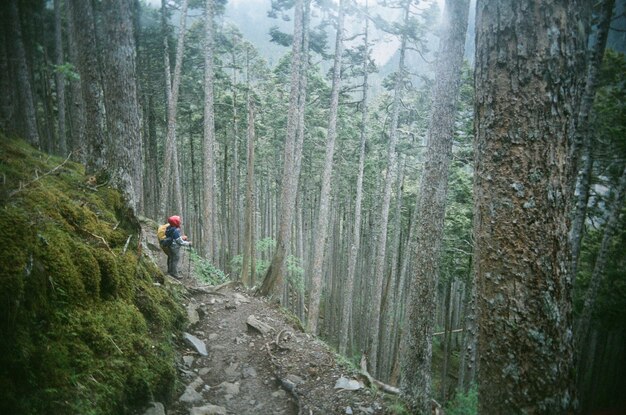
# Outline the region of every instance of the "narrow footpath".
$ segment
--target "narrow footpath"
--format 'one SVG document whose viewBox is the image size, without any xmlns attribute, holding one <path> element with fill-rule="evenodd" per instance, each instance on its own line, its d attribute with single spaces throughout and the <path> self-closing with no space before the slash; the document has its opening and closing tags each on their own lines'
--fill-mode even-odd
<svg viewBox="0 0 626 415">
<path fill-rule="evenodd" d="M 143 415 L 278 414 L 321 414 L 378 414 L 395 413 L 386 408 L 396 402 L 396 397 L 365 386 L 368 382 L 356 369 L 344 363 L 338 363 L 337 356 L 326 344 L 302 331 L 297 322 L 277 306 L 249 293 L 238 284 L 232 282 L 217 287 L 203 285 L 191 274 L 185 253 L 182 259 L 184 278 L 180 281 L 166 277 L 165 284 L 182 284 L 185 288 L 185 298 L 189 324 L 183 336 L 177 340 L 180 359 L 178 363 L 178 398 L 166 408 L 160 403 L 156 403 Z M 164 256 L 154 256 L 161 269 L 165 269 Z M 154 255 L 155 246 L 148 244 Z"/>
</svg>

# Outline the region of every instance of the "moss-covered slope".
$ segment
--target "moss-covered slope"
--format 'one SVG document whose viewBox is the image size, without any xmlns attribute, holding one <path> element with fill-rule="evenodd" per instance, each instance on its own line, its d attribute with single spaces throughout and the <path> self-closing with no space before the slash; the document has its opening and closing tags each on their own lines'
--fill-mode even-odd
<svg viewBox="0 0 626 415">
<path fill-rule="evenodd" d="M 23 142 L 0 137 L 0 225 L 2 245 L 0 252 L 0 414 L 110 414 L 127 413 L 150 398 L 165 399 L 171 393 L 175 379 L 173 333 L 184 324 L 184 315 L 174 292 L 154 281 L 163 275 L 142 253 L 138 240 L 140 229 L 137 219 L 126 210 L 119 193 L 105 185 L 88 180 L 81 166 L 37 151 Z"/>
</svg>

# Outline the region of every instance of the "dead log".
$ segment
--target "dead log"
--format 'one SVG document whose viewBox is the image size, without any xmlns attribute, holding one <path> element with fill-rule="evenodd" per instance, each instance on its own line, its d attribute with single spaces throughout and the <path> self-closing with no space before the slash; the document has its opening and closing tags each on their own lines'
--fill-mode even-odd
<svg viewBox="0 0 626 415">
<path fill-rule="evenodd" d="M 370 385 L 374 385 L 381 390 L 388 393 L 398 395 L 400 394 L 400 389 L 396 387 L 386 384 L 372 377 L 367 370 L 367 359 L 365 354 L 363 354 L 360 363 L 361 370 L 361 374 L 366 378 Z"/>
<path fill-rule="evenodd" d="M 251 328 L 255 330 L 264 336 L 275 330 L 274 328 L 267 324 L 257 319 L 254 315 L 250 315 L 247 319 L 246 324 Z"/>
</svg>

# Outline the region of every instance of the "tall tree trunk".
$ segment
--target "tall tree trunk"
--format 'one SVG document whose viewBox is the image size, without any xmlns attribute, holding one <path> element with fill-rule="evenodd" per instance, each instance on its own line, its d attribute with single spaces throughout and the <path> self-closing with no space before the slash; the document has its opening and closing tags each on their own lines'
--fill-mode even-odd
<svg viewBox="0 0 626 415">
<path fill-rule="evenodd" d="M 469 0 L 459 0 L 446 2 L 444 12 L 444 33 L 440 43 L 439 54 L 436 70 L 436 81 L 434 89 L 424 168 L 420 181 L 419 197 L 416 208 L 418 212 L 417 227 L 417 243 L 414 273 L 414 279 L 410 286 L 402 356 L 402 389 L 417 410 L 425 413 L 430 410 L 431 390 L 432 334 L 434 330 L 439 267 L 444 230 L 444 224 L 448 182 L 449 165 L 451 161 L 457 101 L 459 92 L 465 40 L 468 22 Z"/>
<path fill-rule="evenodd" d="M 82 83 L 79 77 L 70 80 L 70 97 L 71 97 L 69 114 L 70 122 L 71 134 L 68 138 L 68 146 L 74 151 L 85 145 L 86 141 L 86 108 L 82 90 Z M 68 52 L 69 59 L 75 68 L 79 68 L 78 48 L 76 36 L 77 31 L 74 26 L 73 10 L 69 1 L 65 1 L 65 6 L 67 26 Z M 86 160 L 85 151 L 79 152 L 76 160 L 84 163 Z"/>
<path fill-rule="evenodd" d="M 78 68 L 81 79 L 82 94 L 85 105 L 85 132 L 87 144 L 86 168 L 87 174 L 95 174 L 103 171 L 106 165 L 106 122 L 101 75 L 99 70 L 100 66 L 95 52 L 97 49 L 95 19 L 91 2 L 82 0 L 69 0 L 67 5 L 73 21 L 72 23 L 74 30 L 73 36 L 76 43 L 78 62 Z"/>
<path fill-rule="evenodd" d="M 578 351 L 582 350 L 589 335 L 592 317 L 598 295 L 599 289 L 603 280 L 604 272 L 608 260 L 608 256 L 611 246 L 611 242 L 618 226 L 620 214 L 623 208 L 626 195 L 626 167 L 624 167 L 613 201 L 607 215 L 607 219 L 601 244 L 596 259 L 588 290 L 586 292 L 584 304 L 580 319 L 577 325 L 575 334 L 576 342 L 576 347 Z"/>
<path fill-rule="evenodd" d="M 317 334 L 317 329 L 322 287 L 322 270 L 324 259 L 329 219 L 329 214 L 331 187 L 331 182 L 334 160 L 334 156 L 339 95 L 339 91 L 341 84 L 341 61 L 343 53 L 343 36 L 344 0 L 340 0 L 337 21 L 337 27 L 331 96 L 329 122 L 328 127 L 325 159 L 321 182 L 320 202 L 319 206 L 315 240 L 313 246 L 314 254 L 311 275 L 311 288 L 308 315 L 308 329 L 310 333 Z"/>
<path fill-rule="evenodd" d="M 478 375 L 480 413 L 570 413 L 574 405 L 573 365 L 570 262 L 567 230 L 571 205 L 573 172 L 568 164 L 569 140 L 574 128 L 582 86 L 580 74 L 584 66 L 584 40 L 581 36 L 578 3 L 574 0 L 560 0 L 541 4 L 528 0 L 509 2 L 497 0 L 480 0 L 477 7 L 475 98 L 474 250 L 474 268 L 478 285 L 479 362 Z"/>
<path fill-rule="evenodd" d="M 460 354 L 461 356 L 459 364 L 459 380 L 458 384 L 459 390 L 467 391 L 470 385 L 475 381 L 478 337 L 477 336 L 477 321 L 476 323 L 477 313 L 476 305 L 477 299 L 477 286 L 474 273 L 470 271 L 471 273 L 468 285 L 466 288 L 464 332 L 462 347 Z"/>
<path fill-rule="evenodd" d="M 16 63 L 19 97 L 24 119 L 24 131 L 26 138 L 30 144 L 36 147 L 41 146 L 37 123 L 37 118 L 33 93 L 31 82 L 31 75 L 26 55 L 20 17 L 17 4 L 19 0 L 9 0 L 9 22 L 11 29 L 11 37 L 13 41 L 13 48 L 16 59 Z"/>
<path fill-rule="evenodd" d="M 58 133 L 58 143 L 57 150 L 59 154 L 63 155 L 67 154 L 66 111 L 65 94 L 65 78 L 63 72 L 57 69 L 55 74 L 57 103 Z M 62 31 L 62 19 L 61 0 L 54 0 L 55 30 L 55 62 L 58 67 L 64 64 L 64 53 Z"/>
<path fill-rule="evenodd" d="M 231 51 L 231 56 L 233 68 L 232 87 L 232 111 L 233 109 L 232 122 L 233 144 L 231 172 L 230 207 L 230 227 L 228 235 L 229 242 L 229 253 L 226 265 L 227 269 L 230 269 L 230 263 L 233 257 L 238 254 L 240 248 L 239 245 L 240 220 L 239 195 L 239 135 L 237 105 L 237 67 L 234 47 Z"/>
<path fill-rule="evenodd" d="M 174 209 L 178 214 L 182 214 L 182 191 L 180 183 L 180 173 L 176 144 L 177 114 L 177 106 L 180 87 L 180 82 L 182 66 L 184 43 L 186 32 L 186 21 L 188 6 L 188 0 L 183 0 L 181 8 L 181 13 L 173 78 L 169 81 L 170 67 L 167 46 L 165 51 L 167 94 L 167 132 L 163 165 L 163 172 L 161 186 L 161 200 L 160 213 L 163 218 L 167 213 L 168 209 Z M 162 12 L 165 13 L 165 3 L 162 7 Z M 172 194 L 173 201 L 167 196 Z M 167 34 L 165 34 L 165 42 L 167 42 Z"/>
<path fill-rule="evenodd" d="M 369 31 L 369 19 L 365 19 L 364 48 L 364 54 L 362 66 L 363 74 L 363 84 L 362 109 L 360 131 L 359 164 L 357 176 L 356 191 L 354 225 L 348 264 L 348 273 L 344 285 L 344 290 L 341 315 L 339 346 L 339 353 L 346 355 L 348 340 L 350 331 L 350 320 L 352 312 L 355 272 L 356 274 L 357 257 L 360 246 L 363 185 L 363 181 L 365 161 L 365 153 L 368 131 L 367 127 L 368 115 L 368 71 L 370 52 L 368 41 Z"/>
<path fill-rule="evenodd" d="M 215 206 L 215 137 L 213 81 L 214 77 L 213 60 L 214 0 L 206 0 L 205 7 L 205 23 L 204 53 L 205 58 L 204 89 L 203 162 L 204 189 L 203 194 L 203 209 L 202 252 L 205 258 L 214 263 L 216 259 L 216 230 L 214 226 Z"/>
<path fill-rule="evenodd" d="M 10 45 L 7 38 L 10 37 L 6 29 L 8 25 L 6 14 L 4 9 L 8 5 L 3 5 L 1 9 L 3 15 L 0 19 L 0 23 L 3 27 L 0 30 L 0 90 L 5 91 L 3 94 L 0 94 L 0 128 L 6 133 L 15 133 L 16 129 L 15 114 L 16 109 L 14 104 L 17 100 L 15 96 L 16 91 L 11 86 L 15 84 L 12 80 L 12 74 L 10 62 Z"/>
<path fill-rule="evenodd" d="M 104 23 L 106 36 L 109 42 L 105 51 L 105 98 L 110 142 L 108 146 L 108 171 L 112 184 L 123 192 L 128 205 L 136 214 L 140 213 L 143 193 L 142 136 L 141 121 L 137 91 L 136 62 L 136 50 L 133 19 L 133 0 L 110 0 L 110 4 L 104 8 Z"/>
<path fill-rule="evenodd" d="M 585 87 L 581 101 L 573 147 L 577 151 L 582 146 L 582 157 L 576 157 L 582 164 L 579 177 L 575 210 L 573 216 L 570 237 L 572 248 L 571 268 L 570 275 L 574 282 L 576 281 L 577 268 L 586 216 L 593 161 L 591 150 L 591 133 L 589 127 L 589 117 L 595 96 L 599 74 L 605 50 L 615 0 L 604 0 L 599 3 L 600 9 L 598 15 L 599 22 L 595 34 L 595 42 L 590 51 L 587 67 L 587 75 Z"/>
<path fill-rule="evenodd" d="M 294 211 L 297 182 L 297 177 L 294 178 L 296 138 L 300 118 L 299 109 L 299 100 L 302 93 L 300 86 L 302 63 L 303 15 L 303 0 L 296 0 L 294 15 L 294 31 L 292 51 L 291 74 L 290 102 L 284 151 L 284 160 L 282 180 L 280 223 L 275 251 L 262 285 L 259 290 L 260 294 L 266 296 L 276 296 L 282 291 L 282 287 L 287 249 L 290 243 L 292 222 Z"/>
<path fill-rule="evenodd" d="M 255 204 L 254 191 L 254 143 L 255 139 L 254 110 L 250 95 L 247 100 L 248 113 L 247 148 L 246 198 L 244 248 L 244 252 L 242 265 L 241 278 L 242 283 L 247 287 L 254 285 L 255 271 L 251 266 L 253 263 L 252 259 L 255 255 L 254 242 L 254 208 Z"/>
<path fill-rule="evenodd" d="M 381 304 L 386 258 L 387 232 L 392 186 L 396 169 L 397 157 L 396 147 L 398 140 L 398 124 L 401 101 L 405 77 L 405 59 L 407 44 L 407 35 L 404 31 L 401 37 L 400 56 L 398 70 L 396 74 L 392 107 L 390 134 L 387 157 L 387 166 L 381 203 L 381 213 L 377 235 L 378 239 L 374 271 L 374 284 L 372 290 L 372 300 L 370 304 L 370 328 L 368 353 L 371 373 L 378 376 L 377 364 L 379 341 Z M 411 2 L 406 2 L 403 20 L 404 24 L 408 26 Z"/>
</svg>

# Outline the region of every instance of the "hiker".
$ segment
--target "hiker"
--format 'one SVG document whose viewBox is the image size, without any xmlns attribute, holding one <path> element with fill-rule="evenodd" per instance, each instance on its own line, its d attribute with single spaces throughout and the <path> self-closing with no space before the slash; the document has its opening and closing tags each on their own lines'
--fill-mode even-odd
<svg viewBox="0 0 626 415">
<path fill-rule="evenodd" d="M 167 273 L 171 276 L 177 279 L 181 278 L 178 274 L 178 264 L 180 260 L 180 250 L 182 246 L 187 246 L 191 245 L 191 242 L 187 240 L 187 235 L 181 235 L 180 227 L 181 225 L 181 217 L 176 215 L 168 218 L 168 222 L 169 226 L 166 228 L 165 233 L 166 238 L 172 241 L 166 246 L 161 245 L 168 258 L 167 263 L 168 269 Z"/>
</svg>

